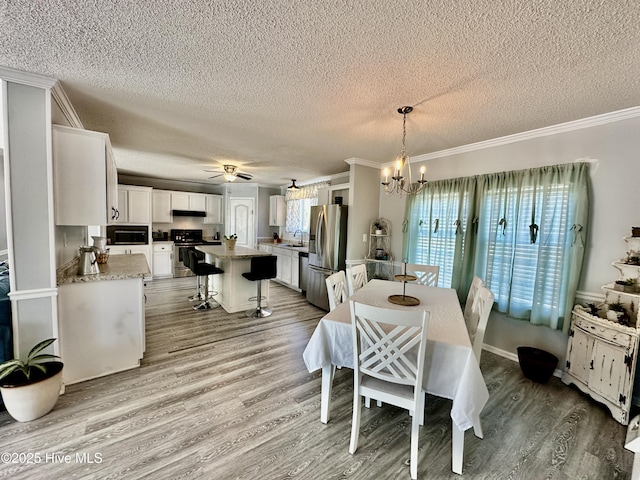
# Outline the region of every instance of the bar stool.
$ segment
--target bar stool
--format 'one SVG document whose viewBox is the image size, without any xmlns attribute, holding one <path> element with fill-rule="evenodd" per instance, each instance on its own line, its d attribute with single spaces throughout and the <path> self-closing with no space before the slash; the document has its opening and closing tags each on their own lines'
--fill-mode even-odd
<svg viewBox="0 0 640 480">
<path fill-rule="evenodd" d="M 204 262 L 200 262 L 198 259 L 198 252 L 194 249 L 188 251 L 190 266 L 190 268 L 198 278 L 198 284 L 200 284 L 200 277 L 204 275 L 204 290 L 203 301 L 199 304 L 193 307 L 194 310 L 202 310 L 214 308 L 221 305 L 218 302 L 217 305 L 211 305 L 210 298 L 218 293 L 214 291 L 210 297 L 208 285 L 209 283 L 209 275 L 225 273 L 223 270 L 211 264 Z"/>
<path fill-rule="evenodd" d="M 198 261 L 204 259 L 204 253 L 196 251 L 194 247 L 180 247 L 180 253 L 183 261 L 183 265 L 193 272 L 193 270 L 191 267 L 190 251 L 195 251 Z M 203 301 L 205 298 L 202 293 L 202 288 L 199 275 L 196 283 L 196 291 L 193 295 L 188 297 L 187 299 L 192 302 L 195 301 Z"/>
<path fill-rule="evenodd" d="M 274 278 L 277 276 L 277 257 L 273 255 L 268 256 L 251 257 L 251 271 L 249 272 L 242 273 L 243 277 L 251 281 L 257 281 L 257 308 L 246 312 L 246 316 L 254 318 L 262 318 L 267 317 L 272 314 L 272 311 L 266 308 L 263 308 L 261 302 L 262 298 L 261 291 L 262 280 Z"/>
</svg>

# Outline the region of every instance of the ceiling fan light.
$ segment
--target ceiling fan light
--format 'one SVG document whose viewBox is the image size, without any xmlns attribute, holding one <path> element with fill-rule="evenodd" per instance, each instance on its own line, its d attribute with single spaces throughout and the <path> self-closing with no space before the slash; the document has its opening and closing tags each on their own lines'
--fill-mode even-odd
<svg viewBox="0 0 640 480">
<path fill-rule="evenodd" d="M 292 179 L 292 184 L 286 188 L 288 189 L 286 190 L 296 190 L 300 188 L 295 184 L 296 180 L 294 179 Z"/>
<path fill-rule="evenodd" d="M 236 180 L 236 175 L 231 173 L 225 173 L 223 176 L 227 182 L 232 182 Z"/>
</svg>

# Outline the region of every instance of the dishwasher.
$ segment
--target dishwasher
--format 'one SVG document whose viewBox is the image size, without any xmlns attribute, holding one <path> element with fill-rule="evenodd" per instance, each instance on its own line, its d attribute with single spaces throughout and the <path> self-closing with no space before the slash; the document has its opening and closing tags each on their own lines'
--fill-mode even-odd
<svg viewBox="0 0 640 480">
<path fill-rule="evenodd" d="M 299 287 L 303 293 L 306 293 L 307 287 L 308 278 L 309 256 L 308 252 L 299 252 Z"/>
</svg>

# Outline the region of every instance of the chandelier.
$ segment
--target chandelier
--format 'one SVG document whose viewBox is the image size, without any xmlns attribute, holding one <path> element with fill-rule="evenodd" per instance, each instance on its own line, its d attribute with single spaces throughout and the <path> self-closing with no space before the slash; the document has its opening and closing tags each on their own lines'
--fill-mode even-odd
<svg viewBox="0 0 640 480">
<path fill-rule="evenodd" d="M 405 142 L 406 138 L 406 115 L 413 111 L 413 107 L 409 106 L 405 106 L 398 108 L 397 112 L 403 115 L 403 127 L 402 148 L 400 156 L 397 158 L 393 174 L 389 182 L 389 169 L 385 168 L 383 172 L 385 179 L 381 184 L 384 186 L 384 190 L 387 195 L 412 195 L 416 194 L 422 190 L 427 182 L 424 178 L 426 169 L 423 165 L 420 169 L 421 178 L 414 183 L 411 177 L 411 167 L 409 159 L 406 154 Z M 404 173 L 405 165 L 407 168 L 407 177 L 405 178 Z"/>
</svg>

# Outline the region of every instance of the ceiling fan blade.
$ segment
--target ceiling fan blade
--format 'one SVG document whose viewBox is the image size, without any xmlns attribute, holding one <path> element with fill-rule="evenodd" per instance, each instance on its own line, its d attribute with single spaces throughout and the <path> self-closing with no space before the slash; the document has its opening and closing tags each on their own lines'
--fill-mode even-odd
<svg viewBox="0 0 640 480">
<path fill-rule="evenodd" d="M 223 175 L 224 174 L 220 173 L 219 174 L 209 177 L 208 178 L 210 179 L 219 177 Z"/>
<path fill-rule="evenodd" d="M 239 178 L 246 180 L 250 180 L 252 179 L 252 175 L 243 173 L 236 173 L 236 176 Z"/>
</svg>

